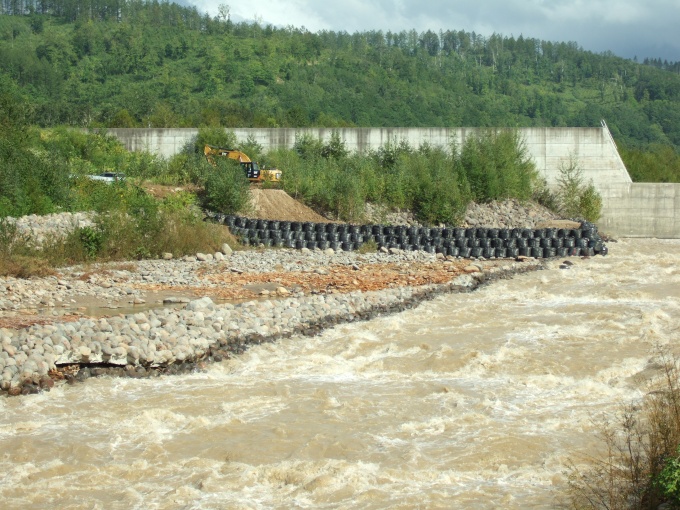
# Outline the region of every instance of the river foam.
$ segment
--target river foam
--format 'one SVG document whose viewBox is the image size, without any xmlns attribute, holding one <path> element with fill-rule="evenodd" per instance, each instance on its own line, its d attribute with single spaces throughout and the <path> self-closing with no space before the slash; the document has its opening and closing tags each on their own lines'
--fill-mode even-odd
<svg viewBox="0 0 680 510">
<path fill-rule="evenodd" d="M 654 371 L 655 346 L 677 345 L 680 310 L 680 241 L 624 240 L 610 246 L 610 256 L 576 261 L 570 269 L 551 269 L 500 281 L 469 294 L 444 295 L 411 310 L 365 322 L 340 325 L 313 337 L 295 337 L 253 347 L 236 358 L 208 366 L 206 372 L 152 379 L 91 379 L 81 385 L 56 387 L 51 393 L 0 399 L 0 496 L 5 508 L 198 508 L 202 509 L 327 508 L 543 508 L 553 506 L 561 495 L 567 462 L 583 451 L 597 452 L 596 425 L 602 414 L 616 412 L 620 405 L 641 398 Z"/>
</svg>

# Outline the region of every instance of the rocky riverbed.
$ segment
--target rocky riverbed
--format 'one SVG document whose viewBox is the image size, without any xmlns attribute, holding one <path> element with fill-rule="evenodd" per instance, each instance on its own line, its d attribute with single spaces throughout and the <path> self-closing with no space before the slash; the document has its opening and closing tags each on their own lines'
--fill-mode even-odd
<svg viewBox="0 0 680 510">
<path fill-rule="evenodd" d="M 368 319 L 380 314 L 396 312 L 440 293 L 468 291 L 492 279 L 561 264 L 564 269 L 577 261 L 541 261 L 530 258 L 474 261 L 420 251 L 404 251 L 392 248 L 369 254 L 328 250 L 284 249 L 233 251 L 225 245 L 221 252 L 176 258 L 166 253 L 164 259 L 67 267 L 50 277 L 26 279 L 0 278 L 0 393 L 19 395 L 48 389 L 60 380 L 74 381 L 105 374 L 137 377 L 191 370 L 205 361 L 218 360 L 243 351 L 248 344 L 270 341 L 296 334 L 312 334 L 340 322 Z M 92 220 L 88 215 L 68 214 L 13 219 L 18 229 L 40 239 L 66 234 L 70 228 L 87 225 Z M 545 220 L 540 214 L 526 210 L 523 214 Z M 482 221 L 489 221 L 485 211 L 475 211 Z M 515 205 L 504 204 L 501 211 L 512 211 Z M 522 221 L 534 225 L 527 217 Z"/>
<path fill-rule="evenodd" d="M 274 340 L 296 334 L 312 334 L 335 323 L 372 318 L 379 314 L 398 311 L 443 292 L 467 291 L 490 279 L 542 267 L 539 261 L 487 261 L 475 263 L 415 252 L 369 254 L 277 250 L 236 252 L 224 260 L 199 260 L 195 256 L 182 259 L 68 268 L 56 277 L 26 280 L 0 279 L 4 309 L 1 317 L 8 321 L 0 331 L 0 388 L 4 393 L 13 395 L 49 389 L 60 379 L 76 380 L 95 375 L 111 374 L 138 377 L 194 369 L 197 363 L 222 359 L 245 349 L 248 344 Z M 114 308 L 122 299 L 142 308 L 137 312 L 98 316 L 71 309 L 68 304 L 77 299 L 104 299 Z M 149 309 L 145 300 L 158 293 L 166 296 Z M 21 324 L 11 324 L 18 317 L 29 322 Z"/>
</svg>

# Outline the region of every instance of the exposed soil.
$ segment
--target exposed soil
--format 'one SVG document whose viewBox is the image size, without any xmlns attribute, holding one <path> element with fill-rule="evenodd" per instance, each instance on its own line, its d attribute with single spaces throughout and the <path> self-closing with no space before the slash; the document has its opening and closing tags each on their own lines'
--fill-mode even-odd
<svg viewBox="0 0 680 510">
<path fill-rule="evenodd" d="M 335 264 L 316 272 L 304 272 L 278 271 L 266 273 L 252 273 L 240 274 L 229 271 L 228 268 L 212 267 L 200 271 L 209 282 L 221 284 L 217 288 L 195 287 L 171 288 L 176 294 L 201 296 L 207 295 L 213 298 L 230 301 L 252 299 L 270 292 L 274 294 L 281 288 L 285 289 L 285 294 L 290 292 L 319 293 L 349 292 L 359 290 L 364 292 L 381 290 L 399 286 L 417 286 L 431 284 L 439 284 L 449 281 L 462 272 L 469 261 L 463 260 L 450 261 L 365 264 L 351 266 Z M 139 284 L 135 287 L 149 291 L 166 292 L 171 289 L 163 284 Z M 488 261 L 478 266 L 491 267 L 515 261 Z"/>
<path fill-rule="evenodd" d="M 253 216 L 260 219 L 291 221 L 326 222 L 330 221 L 288 195 L 285 191 L 276 189 L 251 189 L 253 210 L 254 210 Z"/>
</svg>

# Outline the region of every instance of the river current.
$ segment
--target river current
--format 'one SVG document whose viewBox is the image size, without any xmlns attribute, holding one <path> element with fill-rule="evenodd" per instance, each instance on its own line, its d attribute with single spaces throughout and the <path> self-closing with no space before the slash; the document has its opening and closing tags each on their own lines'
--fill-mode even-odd
<svg viewBox="0 0 680 510">
<path fill-rule="evenodd" d="M 575 261 L 570 269 L 553 268 L 498 282 L 469 294 L 442 296 L 415 309 L 368 322 L 339 326 L 313 338 L 298 337 L 252 348 L 240 357 L 210 366 L 204 373 L 144 380 L 102 378 L 71 386 L 62 385 L 45 394 L 0 399 L 0 502 L 3 509 L 178 509 L 353 508 L 360 509 L 513 508 L 551 508 L 559 503 L 568 463 L 598 449 L 595 433 L 602 416 L 644 396 L 656 348 L 680 344 L 680 240 L 629 239 L 610 244 L 610 256 Z"/>
</svg>

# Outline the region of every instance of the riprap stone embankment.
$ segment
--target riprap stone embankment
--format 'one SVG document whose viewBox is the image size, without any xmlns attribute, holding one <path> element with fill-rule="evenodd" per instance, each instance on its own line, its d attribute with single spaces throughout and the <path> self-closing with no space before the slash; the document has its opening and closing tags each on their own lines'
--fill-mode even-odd
<svg viewBox="0 0 680 510">
<path fill-rule="evenodd" d="M 70 376 L 81 377 L 110 373 L 138 376 L 191 367 L 200 360 L 218 360 L 243 351 L 249 344 L 275 340 L 297 334 L 314 334 L 325 328 L 339 323 L 373 318 L 378 315 L 402 310 L 444 292 L 469 291 L 490 278 L 497 278 L 540 268 L 538 260 L 490 268 L 484 272 L 476 271 L 458 276 L 446 284 L 394 288 L 371 292 L 354 292 L 343 294 L 310 295 L 278 300 L 256 300 L 238 304 L 216 304 L 208 297 L 192 301 L 182 310 L 166 308 L 111 318 L 83 318 L 76 321 L 33 326 L 18 330 L 0 329 L 0 389 L 11 395 L 31 393 L 51 387 L 63 373 L 56 368 L 79 365 Z"/>
</svg>

